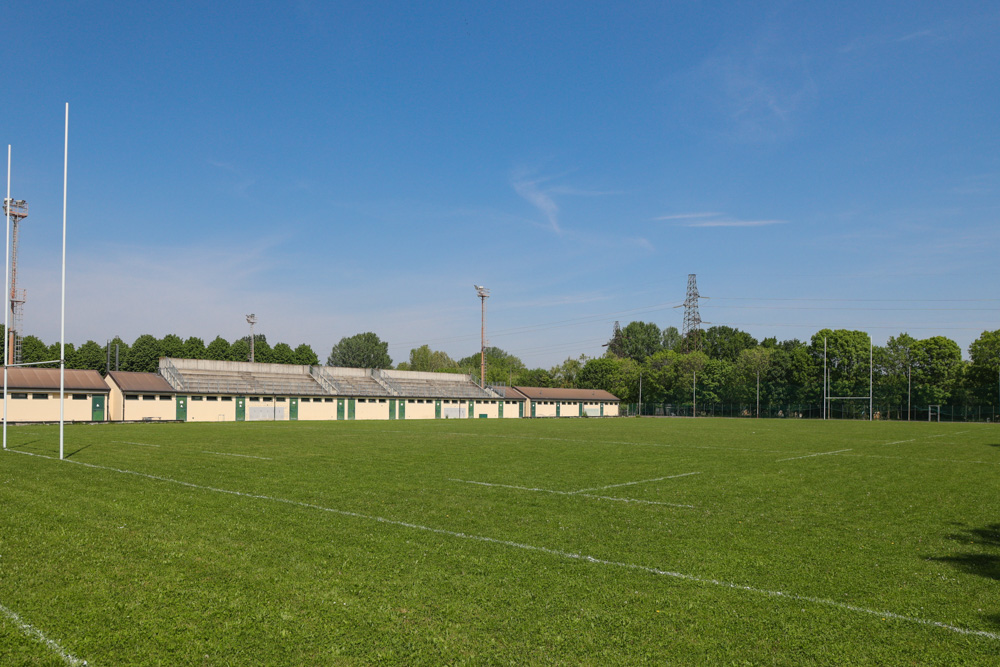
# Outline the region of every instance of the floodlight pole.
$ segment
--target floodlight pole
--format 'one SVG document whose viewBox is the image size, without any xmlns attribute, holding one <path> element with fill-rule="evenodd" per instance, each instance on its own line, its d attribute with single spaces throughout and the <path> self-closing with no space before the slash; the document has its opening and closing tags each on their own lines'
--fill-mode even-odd
<svg viewBox="0 0 1000 667">
<path fill-rule="evenodd" d="M 639 391 L 638 416 L 641 416 L 642 394 L 642 373 L 640 369 L 639 376 Z"/>
<path fill-rule="evenodd" d="M 759 378 L 760 372 L 757 368 L 756 377 L 756 418 L 759 418 L 760 402 L 759 391 L 760 385 Z"/>
<path fill-rule="evenodd" d="M 696 417 L 696 369 L 693 373 L 692 394 L 693 402 L 693 406 L 692 417 Z"/>
<path fill-rule="evenodd" d="M 59 438 L 60 460 L 64 459 L 64 423 L 65 401 L 65 319 L 66 285 L 66 226 L 67 194 L 68 156 L 68 138 L 69 106 L 66 102 L 65 109 L 64 173 L 63 202 L 62 251 L 61 306 L 60 360 L 60 423 Z"/>
<path fill-rule="evenodd" d="M 871 334 L 869 334 L 870 342 L 870 377 L 869 400 L 869 421 L 873 421 L 873 340 Z"/>
<path fill-rule="evenodd" d="M 480 285 L 474 285 L 478 295 L 481 300 L 482 307 L 481 324 L 481 387 L 486 388 L 486 359 L 485 352 L 487 344 L 485 334 L 486 308 L 486 299 L 489 298 L 490 292 L 488 288 Z"/>
<path fill-rule="evenodd" d="M 912 364 L 908 362 L 908 414 L 907 421 L 911 421 L 911 414 L 912 410 L 911 403 L 911 390 L 912 386 L 911 381 L 911 372 Z"/>
<path fill-rule="evenodd" d="M 825 336 L 824 339 L 823 375 L 823 398 L 822 417 L 825 421 L 827 419 L 828 399 L 827 400 L 828 392 L 828 381 L 827 358 L 827 339 Z"/>
<path fill-rule="evenodd" d="M 5 288 L 4 327 L 3 382 L 3 431 L 2 438 L 4 451 L 7 447 L 7 417 L 8 395 L 8 372 L 7 345 L 8 334 L 10 302 L 9 277 L 10 247 L 10 208 L 11 202 L 10 191 L 11 145 L 8 145 L 7 176 L 7 186 L 5 202 L 6 226 L 6 249 Z"/>
<path fill-rule="evenodd" d="M 250 327 L 250 357 L 249 362 L 254 363 L 255 361 L 255 347 L 254 326 L 257 321 L 255 314 L 249 314 L 245 317 Z"/>
</svg>

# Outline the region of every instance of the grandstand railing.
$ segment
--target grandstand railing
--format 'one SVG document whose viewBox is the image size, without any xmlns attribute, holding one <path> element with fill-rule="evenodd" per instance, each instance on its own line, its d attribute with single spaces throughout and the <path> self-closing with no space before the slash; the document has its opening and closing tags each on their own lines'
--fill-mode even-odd
<svg viewBox="0 0 1000 667">
<path fill-rule="evenodd" d="M 370 376 L 387 390 L 390 395 L 397 396 L 403 395 L 400 388 L 379 369 L 370 369 Z"/>
<path fill-rule="evenodd" d="M 180 374 L 172 363 L 165 359 L 161 363 L 159 369 L 161 375 L 175 390 L 182 391 L 187 391 L 184 379 Z"/>
<path fill-rule="evenodd" d="M 334 382 L 323 373 L 318 367 L 310 366 L 309 371 L 311 376 L 330 394 L 337 394 L 341 393 L 339 389 Z"/>
</svg>

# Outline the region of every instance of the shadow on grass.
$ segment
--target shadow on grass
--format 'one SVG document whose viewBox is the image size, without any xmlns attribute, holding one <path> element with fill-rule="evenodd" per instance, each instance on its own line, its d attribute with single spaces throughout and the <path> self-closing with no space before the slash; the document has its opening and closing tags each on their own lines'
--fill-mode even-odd
<svg viewBox="0 0 1000 667">
<path fill-rule="evenodd" d="M 82 446 L 71 452 L 65 453 L 65 458 L 71 458 L 76 454 L 92 446 L 92 444 L 88 444 Z"/>
<path fill-rule="evenodd" d="M 977 545 L 975 552 L 958 553 L 950 556 L 934 557 L 930 560 L 949 564 L 966 573 L 1000 582 L 1000 522 L 979 528 L 967 528 L 962 532 L 948 535 L 947 539 L 960 542 L 967 545 Z M 1000 614 L 993 614 L 983 617 L 995 627 L 1000 627 Z"/>
</svg>

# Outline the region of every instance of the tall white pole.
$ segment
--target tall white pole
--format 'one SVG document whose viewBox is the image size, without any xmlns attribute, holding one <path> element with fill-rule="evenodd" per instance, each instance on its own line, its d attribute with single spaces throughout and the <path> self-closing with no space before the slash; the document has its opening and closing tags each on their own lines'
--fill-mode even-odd
<svg viewBox="0 0 1000 667">
<path fill-rule="evenodd" d="M 3 405 L 3 449 L 7 449 L 7 416 L 8 394 L 8 343 L 9 337 L 8 320 L 10 308 L 9 279 L 10 245 L 10 182 L 11 160 L 11 145 L 8 145 L 7 178 L 7 192 L 5 201 L 6 219 L 6 252 L 5 289 L 4 326 L 4 353 L 3 366 L 4 370 Z"/>
<path fill-rule="evenodd" d="M 823 406 L 822 411 L 823 419 L 826 421 L 827 417 L 828 399 L 827 401 L 828 389 L 827 353 L 827 338 L 824 336 L 823 381 Z"/>
<path fill-rule="evenodd" d="M 68 138 L 69 104 L 66 102 L 65 111 L 64 171 L 62 237 L 62 270 L 61 285 L 62 289 L 61 302 L 60 364 L 60 423 L 59 440 L 60 460 L 64 459 L 64 418 L 65 396 L 65 313 L 66 291 L 66 227 L 67 193 L 68 153 Z"/>
<path fill-rule="evenodd" d="M 873 421 L 873 341 L 870 334 L 870 375 L 869 406 L 869 421 Z"/>
</svg>

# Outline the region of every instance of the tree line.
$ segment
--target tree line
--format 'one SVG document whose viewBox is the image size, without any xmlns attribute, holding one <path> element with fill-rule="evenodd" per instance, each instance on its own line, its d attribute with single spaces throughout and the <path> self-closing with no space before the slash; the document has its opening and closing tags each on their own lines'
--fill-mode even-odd
<svg viewBox="0 0 1000 667">
<path fill-rule="evenodd" d="M 656 324 L 635 320 L 613 334 L 602 357 L 572 356 L 553 368 L 528 368 L 518 357 L 497 347 L 487 347 L 487 384 L 500 385 L 604 389 L 628 403 L 648 403 L 730 403 L 780 405 L 820 404 L 823 396 L 823 376 L 827 373 L 830 396 L 867 396 L 871 377 L 875 402 L 901 409 L 909 402 L 915 405 L 1000 405 L 1000 330 L 983 332 L 969 347 L 969 360 L 963 360 L 959 345 L 944 335 L 918 339 L 904 333 L 889 338 L 886 344 L 870 350 L 868 334 L 863 331 L 822 329 L 807 340 L 766 338 L 759 341 L 748 333 L 728 326 L 714 326 L 685 338 L 673 326 L 661 330 Z M 89 340 L 78 347 L 67 343 L 67 368 L 108 371 L 108 350 L 111 354 L 110 370 L 156 372 L 160 357 L 245 361 L 251 356 L 249 335 L 230 342 L 219 336 L 206 345 L 201 338 L 169 334 L 161 338 L 146 334 L 127 344 L 118 336 L 105 345 Z M 371 331 L 340 339 L 326 360 L 328 365 L 367 368 L 394 368 L 387 344 Z M 457 360 L 424 344 L 411 350 L 408 359 L 394 367 L 401 370 L 461 373 L 480 381 L 480 352 Z M 310 365 L 321 363 L 312 348 L 304 343 L 294 348 L 284 342 L 271 346 L 262 333 L 254 337 L 255 362 Z M 22 362 L 58 361 L 60 347 L 30 335 L 22 338 Z"/>
<path fill-rule="evenodd" d="M 89 340 L 78 346 L 71 343 L 66 344 L 66 368 L 95 370 L 105 376 L 109 370 L 143 372 L 154 372 L 158 369 L 160 357 L 230 361 L 248 361 L 250 356 L 250 336 L 230 341 L 218 336 L 207 344 L 199 337 L 182 338 L 174 333 L 160 338 L 146 334 L 138 337 L 130 344 L 118 337 L 104 344 Z M 303 343 L 293 349 L 289 344 L 280 342 L 271 347 L 264 334 L 255 334 L 254 339 L 254 358 L 256 362 L 269 363 L 314 365 L 320 362 L 310 345 Z M 21 359 L 22 363 L 55 362 L 41 366 L 57 366 L 60 355 L 59 343 L 46 344 L 36 336 L 26 335 L 21 340 Z M 0 351 L 7 338 L 4 334 L 0 343 Z"/>
</svg>

